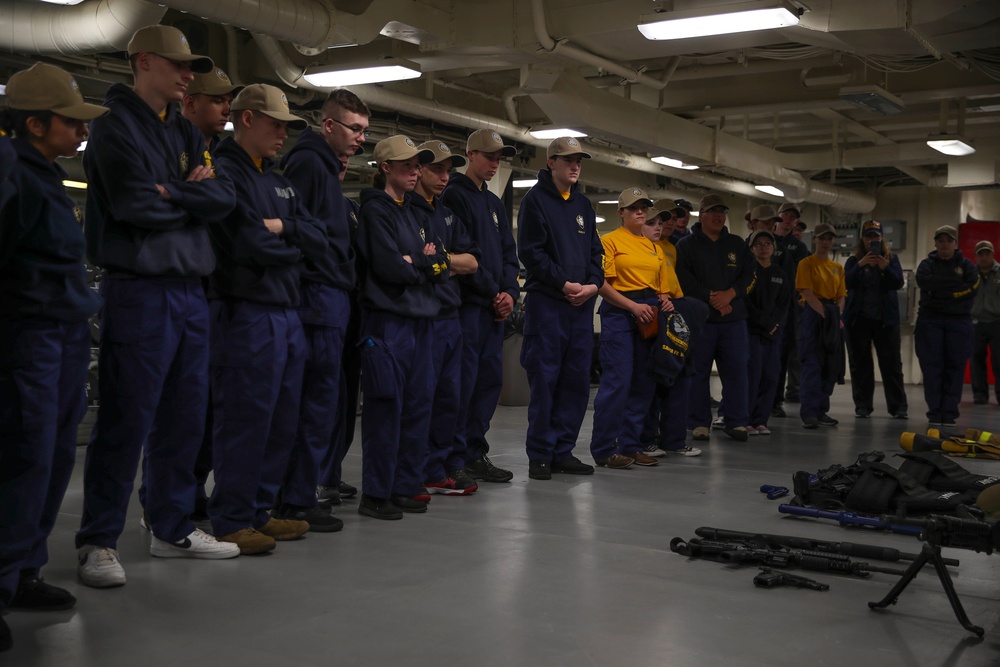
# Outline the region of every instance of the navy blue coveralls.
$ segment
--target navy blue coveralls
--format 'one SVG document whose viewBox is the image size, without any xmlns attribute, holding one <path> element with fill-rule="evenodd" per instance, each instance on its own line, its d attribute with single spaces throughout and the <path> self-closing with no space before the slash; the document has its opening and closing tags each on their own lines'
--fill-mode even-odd
<svg viewBox="0 0 1000 667">
<path fill-rule="evenodd" d="M 714 359 L 722 385 L 726 429 L 748 425 L 747 366 L 749 343 L 748 338 L 746 296 L 753 288 L 756 262 L 745 241 L 724 227 L 718 240 L 714 241 L 703 232 L 700 221 L 692 226 L 692 233 L 678 242 L 676 272 L 685 297 L 698 299 L 709 305 L 709 315 L 701 337 L 693 352 L 694 375 L 692 381 L 687 424 L 689 428 L 710 427 L 711 421 L 710 390 L 709 386 L 712 364 Z M 710 291 L 722 291 L 733 288 L 736 294 L 731 302 L 732 312 L 724 316 L 709 304 Z"/>
<path fill-rule="evenodd" d="M 305 259 L 302 275 L 301 301 L 299 315 L 305 331 L 308 351 L 305 367 L 298 432 L 281 493 L 281 503 L 301 508 L 309 508 L 317 505 L 316 488 L 320 482 L 321 464 L 330 454 L 336 419 L 339 415 L 341 365 L 350 315 L 350 291 L 354 289 L 356 281 L 351 233 L 338 174 L 343 168 L 338 157 L 320 135 L 308 128 L 300 133 L 295 145 L 283 158 L 281 164 L 285 177 L 297 188 L 305 207 L 320 222 L 326 238 L 326 249 L 318 260 Z"/>
<path fill-rule="evenodd" d="M 498 402 L 502 386 L 502 355 L 504 324 L 498 321 L 491 300 L 501 292 L 508 293 L 516 304 L 521 290 L 517 281 L 519 265 L 515 243 L 505 209 L 499 198 L 488 190 L 486 183 L 480 189 L 465 174 L 453 174 L 442 196 L 443 202 L 465 222 L 469 235 L 480 249 L 481 257 L 478 272 L 467 276 L 459 276 L 463 303 L 460 311 L 463 333 L 462 392 L 456 450 L 468 460 L 489 452 L 489 446 L 485 437 Z"/>
<path fill-rule="evenodd" d="M 163 120 L 127 86 L 117 83 L 108 90 L 105 102 L 112 112 L 92 122 L 89 146 L 82 161 L 89 180 L 85 233 L 89 260 L 107 273 L 99 288 L 104 299 L 99 365 L 100 407 L 85 462 L 83 516 L 75 544 L 115 548 L 124 523 L 141 453 L 148 457 L 145 510 L 156 538 L 176 543 L 195 530 L 189 519 L 196 495 L 195 462 L 203 439 L 208 387 L 208 306 L 202 282 L 216 266 L 206 224 L 223 219 L 236 205 L 233 184 L 222 174 L 196 182 L 185 180 L 194 167 L 204 164 L 204 135 L 171 104 Z M 157 184 L 169 191 L 169 200 L 159 193 Z"/>
<path fill-rule="evenodd" d="M 455 437 L 461 400 L 461 370 L 463 339 L 459 312 L 461 297 L 459 282 L 455 277 L 445 274 L 445 281 L 435 284 L 435 292 L 440 303 L 440 311 L 433 323 L 433 363 L 435 383 L 426 461 L 422 479 L 429 482 L 445 479 L 453 471 L 464 469 L 465 459 L 456 449 Z M 464 222 L 436 197 L 432 204 L 415 192 L 407 193 L 407 199 L 422 223 L 442 244 L 441 250 L 451 255 L 469 253 L 479 259 L 480 251 L 466 231 Z"/>
<path fill-rule="evenodd" d="M 440 309 L 434 286 L 448 275 L 447 258 L 438 242 L 417 217 L 409 200 L 398 205 L 385 190 L 368 188 L 361 191 L 361 212 L 358 230 L 359 267 L 362 279 L 360 300 L 363 311 L 361 344 L 362 364 L 362 385 L 365 404 L 362 416 L 362 491 L 369 497 L 385 500 L 395 496 L 411 497 L 423 492 L 423 475 L 434 388 L 432 327 Z M 430 241 L 437 245 L 437 255 L 423 255 L 424 245 Z M 407 254 L 413 263 L 403 260 Z"/>
<path fill-rule="evenodd" d="M 237 208 L 220 224 L 211 226 L 212 241 L 219 263 L 211 278 L 211 372 L 213 411 L 213 455 L 215 486 L 208 506 L 214 534 L 222 537 L 248 527 L 260 528 L 269 521 L 269 510 L 274 507 L 296 437 L 307 345 L 298 313 L 303 256 L 315 261 L 323 256 L 328 242 L 320 223 L 305 209 L 302 199 L 288 180 L 274 171 L 275 162 L 264 158 L 259 169 L 245 150 L 231 137 L 222 141 L 215 155 L 216 165 L 232 179 L 238 196 Z M 262 220 L 280 217 L 284 227 L 279 235 L 269 231 Z"/>
<path fill-rule="evenodd" d="M 554 183 L 549 168 L 538 171 L 538 183 L 525 194 L 518 213 L 518 253 L 526 271 L 524 314 L 524 336 L 520 361 L 526 372 L 530 389 L 526 451 L 530 461 L 560 462 L 571 457 L 585 416 L 589 398 L 596 295 L 578 307 L 567 302 L 562 289 L 566 282 L 600 286 L 604 284 L 603 250 L 596 226 L 595 212 L 589 200 L 579 190 L 578 184 L 572 184 L 569 198 L 565 200 Z"/>
<path fill-rule="evenodd" d="M 52 530 L 74 465 L 78 426 L 86 409 L 85 383 L 90 357 L 89 319 L 100 307 L 100 297 L 87 286 L 83 261 L 85 242 L 79 218 L 61 183 L 68 175 L 24 139 L 0 139 L 0 341 L 0 482 L 0 611 L 6 606 L 21 581 L 35 579 L 48 560 L 47 539 Z"/>
<path fill-rule="evenodd" d="M 778 384 L 782 341 L 788 320 L 788 311 L 792 299 L 793 285 L 783 269 L 774 263 L 766 268 L 757 263 L 754 290 L 747 296 L 749 348 L 748 378 L 749 382 L 749 424 L 753 426 L 766 426 L 770 417 Z"/>
<path fill-rule="evenodd" d="M 941 259 L 935 250 L 917 266 L 916 281 L 920 291 L 918 316 L 914 334 L 915 351 L 921 368 L 928 421 L 936 423 L 953 422 L 958 418 L 965 368 L 972 351 L 973 331 L 971 312 L 975 293 L 979 285 L 979 273 L 974 263 L 965 258 L 958 249 L 950 260 Z"/>
<path fill-rule="evenodd" d="M 784 401 L 786 384 L 790 395 L 797 395 L 799 391 L 800 364 L 797 352 L 797 341 L 803 309 L 798 302 L 798 298 L 793 298 L 787 313 L 782 335 L 782 347 L 780 353 L 780 369 L 773 403 L 775 407 L 781 407 Z M 783 237 L 775 233 L 775 251 L 772 257 L 772 262 L 778 264 L 784 271 L 794 290 L 796 273 L 799 262 L 811 254 L 807 247 L 790 232 Z"/>
</svg>

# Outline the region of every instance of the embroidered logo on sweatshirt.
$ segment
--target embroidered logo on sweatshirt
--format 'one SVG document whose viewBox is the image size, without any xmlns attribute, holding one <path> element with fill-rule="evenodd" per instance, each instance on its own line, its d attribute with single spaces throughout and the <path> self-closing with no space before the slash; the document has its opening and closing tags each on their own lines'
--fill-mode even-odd
<svg viewBox="0 0 1000 667">
<path fill-rule="evenodd" d="M 179 163 L 182 175 L 186 176 L 188 172 L 189 162 L 189 154 L 185 151 L 180 154 Z"/>
<path fill-rule="evenodd" d="M 499 223 L 497 214 L 494 210 L 494 212 L 492 212 L 492 216 L 494 224 L 497 230 L 499 229 Z"/>
<path fill-rule="evenodd" d="M 583 233 L 584 229 L 584 219 L 582 215 L 577 215 L 576 217 L 576 221 L 579 228 L 579 232 L 577 233 Z"/>
<path fill-rule="evenodd" d="M 279 197 L 285 199 L 292 199 L 295 195 L 294 188 L 290 187 L 284 188 L 278 186 L 274 186 L 275 194 Z"/>
</svg>

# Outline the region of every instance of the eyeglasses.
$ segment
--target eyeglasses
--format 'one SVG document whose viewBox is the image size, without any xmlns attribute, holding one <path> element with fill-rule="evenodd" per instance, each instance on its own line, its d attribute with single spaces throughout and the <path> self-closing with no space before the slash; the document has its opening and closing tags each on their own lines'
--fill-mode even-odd
<svg viewBox="0 0 1000 667">
<path fill-rule="evenodd" d="M 372 132 L 366 128 L 362 128 L 357 126 L 348 125 L 332 117 L 327 118 L 338 124 L 352 132 L 356 136 L 362 136 L 366 139 L 370 138 Z"/>
</svg>

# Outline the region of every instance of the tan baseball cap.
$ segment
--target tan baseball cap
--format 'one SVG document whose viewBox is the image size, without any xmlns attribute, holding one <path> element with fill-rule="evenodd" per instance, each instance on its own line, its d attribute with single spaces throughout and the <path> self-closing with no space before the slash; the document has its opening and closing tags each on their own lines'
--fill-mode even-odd
<svg viewBox="0 0 1000 667">
<path fill-rule="evenodd" d="M 776 241 L 773 233 L 767 230 L 757 230 L 750 235 L 748 244 L 751 248 L 760 236 L 765 236 L 769 238 L 773 245 Z"/>
<path fill-rule="evenodd" d="M 576 138 L 570 137 L 560 137 L 553 140 L 548 146 L 546 155 L 547 159 L 558 156 L 580 155 L 585 158 L 591 158 L 591 155 L 583 150 L 581 143 Z"/>
<path fill-rule="evenodd" d="M 618 209 L 625 208 L 643 200 L 649 207 L 653 205 L 652 201 L 644 190 L 640 188 L 627 188 L 620 193 L 618 200 Z"/>
<path fill-rule="evenodd" d="M 958 240 L 958 234 L 956 228 L 953 226 L 948 225 L 944 225 L 939 227 L 934 231 L 933 238 L 936 240 L 938 236 L 942 235 L 946 235 L 950 237 L 954 240 Z"/>
<path fill-rule="evenodd" d="M 467 159 L 463 156 L 452 153 L 450 149 L 445 143 L 433 140 L 422 143 L 418 146 L 418 150 L 429 150 L 434 154 L 434 158 L 426 163 L 431 164 L 441 162 L 447 159 L 452 159 L 451 167 L 455 168 L 463 166 L 467 163 Z"/>
<path fill-rule="evenodd" d="M 994 248 L 993 244 L 989 241 L 984 240 L 977 243 L 975 247 L 974 254 L 977 254 L 981 251 L 985 251 L 994 252 Z"/>
<path fill-rule="evenodd" d="M 798 215 L 802 214 L 798 206 L 798 205 L 790 202 L 786 202 L 779 207 L 778 212 L 779 215 L 787 211 L 794 211 Z"/>
<path fill-rule="evenodd" d="M 435 155 L 432 150 L 419 148 L 410 138 L 403 135 L 394 135 L 377 143 L 374 152 L 374 158 L 377 164 L 387 161 L 401 161 L 416 157 L 421 164 L 428 164 L 434 161 Z"/>
<path fill-rule="evenodd" d="M 286 121 L 291 129 L 302 130 L 307 126 L 307 122 L 303 119 L 290 113 L 286 95 L 278 88 L 265 84 L 253 84 L 244 88 L 231 103 L 231 112 L 237 112 L 247 110 L 257 111 L 277 120 Z"/>
<path fill-rule="evenodd" d="M 229 77 L 221 68 L 216 67 L 208 73 L 198 73 L 194 75 L 193 81 L 188 85 L 187 95 L 202 94 L 219 96 L 229 94 L 237 94 L 242 91 L 243 87 L 232 83 Z"/>
<path fill-rule="evenodd" d="M 836 237 L 836 231 L 833 226 L 825 223 L 820 223 L 822 224 L 817 225 L 813 233 L 813 238 L 819 238 L 825 235 L 831 235 Z"/>
<path fill-rule="evenodd" d="M 515 147 L 511 145 L 505 145 L 502 138 L 496 131 L 487 129 L 482 129 L 474 132 L 470 135 L 467 141 L 467 152 L 476 151 L 490 153 L 499 151 L 505 157 L 513 157 L 517 151 Z"/>
<path fill-rule="evenodd" d="M 673 209 L 675 208 L 674 201 L 669 199 L 661 199 L 653 203 L 653 209 L 655 209 L 657 215 L 664 219 L 665 221 L 673 217 Z"/>
<path fill-rule="evenodd" d="M 761 221 L 771 221 L 776 222 L 782 220 L 776 213 L 773 207 L 769 205 L 760 205 L 751 210 L 747 219 L 750 221 L 756 220 Z"/>
<path fill-rule="evenodd" d="M 127 51 L 129 56 L 144 52 L 155 54 L 167 59 L 180 62 L 190 62 L 192 72 L 199 73 L 207 73 L 213 69 L 214 63 L 209 57 L 192 54 L 187 39 L 181 31 L 173 26 L 158 25 L 144 27 L 136 31 L 128 44 Z"/>
<path fill-rule="evenodd" d="M 729 208 L 721 196 L 712 194 L 702 198 L 699 204 L 699 210 L 700 212 L 708 210 L 715 207 L 723 207 L 728 213 Z"/>
<path fill-rule="evenodd" d="M 80 120 L 90 120 L 105 114 L 110 110 L 103 106 L 86 103 L 75 79 L 67 72 L 58 67 L 43 63 L 36 63 L 29 68 L 18 72 L 11 76 L 6 87 L 7 104 L 12 109 L 27 111 L 50 111 L 65 117 Z"/>
</svg>

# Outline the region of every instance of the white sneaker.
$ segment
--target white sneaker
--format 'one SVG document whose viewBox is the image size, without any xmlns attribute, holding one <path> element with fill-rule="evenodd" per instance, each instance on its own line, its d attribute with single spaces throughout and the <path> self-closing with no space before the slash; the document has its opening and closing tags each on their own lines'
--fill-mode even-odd
<svg viewBox="0 0 1000 667">
<path fill-rule="evenodd" d="M 714 430 L 718 430 L 725 429 L 725 421 L 723 416 L 719 416 L 712 422 L 711 427 Z"/>
<path fill-rule="evenodd" d="M 700 448 L 687 446 L 677 449 L 666 450 L 666 453 L 670 454 L 677 455 L 692 457 L 701 455 L 702 451 Z"/>
<path fill-rule="evenodd" d="M 118 552 L 114 549 L 89 545 L 85 545 L 78 550 L 78 576 L 83 584 L 96 588 L 104 588 L 124 585 L 126 581 L 125 572 L 119 560 Z"/>
<path fill-rule="evenodd" d="M 238 545 L 226 542 L 220 542 L 214 537 L 199 529 L 196 530 L 182 540 L 176 543 L 166 542 L 153 535 L 150 551 L 151 555 L 163 558 L 227 559 L 236 557 L 241 553 Z"/>
</svg>

